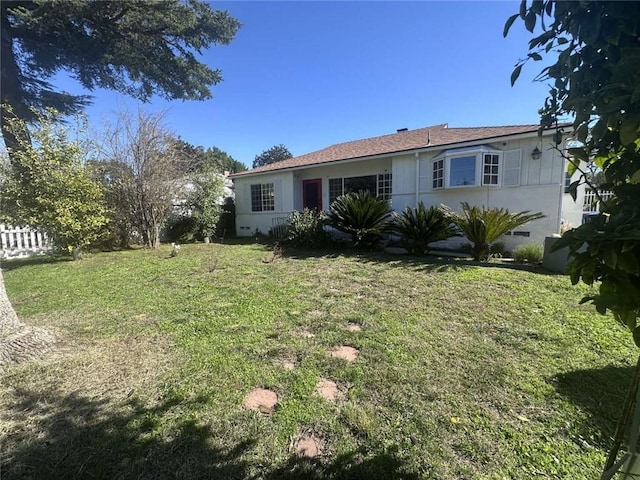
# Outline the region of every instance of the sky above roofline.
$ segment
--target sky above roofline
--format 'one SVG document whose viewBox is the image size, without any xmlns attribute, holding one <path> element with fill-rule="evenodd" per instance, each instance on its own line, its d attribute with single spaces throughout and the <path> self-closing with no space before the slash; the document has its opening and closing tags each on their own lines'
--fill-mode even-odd
<svg viewBox="0 0 640 480">
<path fill-rule="evenodd" d="M 510 86 L 511 71 L 518 60 L 526 55 L 530 35 L 517 21 L 507 39 L 501 36 L 506 19 L 518 10 L 519 1 L 460 2 L 456 1 L 394 2 L 213 2 L 213 8 L 227 10 L 244 25 L 230 46 L 217 46 L 204 53 L 202 61 L 221 70 L 225 81 L 213 88 L 213 99 L 203 102 L 168 102 L 158 98 L 141 108 L 153 112 L 165 109 L 167 125 L 187 142 L 205 147 L 217 146 L 250 167 L 254 156 L 276 144 L 284 144 L 296 156 L 349 140 L 393 133 L 400 128 L 416 129 L 431 124 L 447 123 L 452 126 L 536 124 L 548 87 L 532 80 L 545 64 L 539 62 L 526 67 L 515 86 Z M 106 91 L 96 91 L 93 105 L 87 109 L 91 125 L 97 127 L 118 108 L 137 109 L 137 103 L 126 96 Z M 54 82 L 71 93 L 86 93 L 60 74 Z"/>
</svg>

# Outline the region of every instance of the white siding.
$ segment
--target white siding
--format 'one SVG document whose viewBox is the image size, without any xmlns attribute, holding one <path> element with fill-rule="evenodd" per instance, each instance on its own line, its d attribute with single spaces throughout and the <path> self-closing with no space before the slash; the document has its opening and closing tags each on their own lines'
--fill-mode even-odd
<svg viewBox="0 0 640 480">
<path fill-rule="evenodd" d="M 268 233 L 277 218 L 287 217 L 292 210 L 294 201 L 293 178 L 292 172 L 282 172 L 257 175 L 234 177 L 236 209 L 236 231 L 239 236 L 252 236 L 257 230 L 264 234 Z M 251 212 L 251 184 L 265 184 L 274 183 L 274 211 Z"/>
</svg>

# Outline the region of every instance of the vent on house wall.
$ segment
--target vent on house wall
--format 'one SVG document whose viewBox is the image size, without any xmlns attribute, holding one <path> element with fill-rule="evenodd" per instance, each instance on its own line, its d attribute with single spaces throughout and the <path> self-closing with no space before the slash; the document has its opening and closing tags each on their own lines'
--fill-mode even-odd
<svg viewBox="0 0 640 480">
<path fill-rule="evenodd" d="M 512 232 L 513 237 L 514 236 L 517 236 L 530 237 L 530 232 L 526 231 L 516 231 Z"/>
</svg>

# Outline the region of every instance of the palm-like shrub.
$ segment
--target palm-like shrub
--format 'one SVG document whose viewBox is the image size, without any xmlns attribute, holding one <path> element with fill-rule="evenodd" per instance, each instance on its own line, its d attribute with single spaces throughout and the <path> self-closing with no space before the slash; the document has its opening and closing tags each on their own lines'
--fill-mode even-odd
<svg viewBox="0 0 640 480">
<path fill-rule="evenodd" d="M 533 220 L 545 217 L 541 212 L 533 213 L 526 211 L 511 214 L 507 209 L 471 206 L 466 202 L 462 202 L 462 213 L 450 212 L 451 219 L 461 232 L 473 245 L 471 251 L 474 260 L 486 260 L 490 253 L 490 245 L 503 235 L 516 228 Z"/>
<path fill-rule="evenodd" d="M 393 217 L 393 231 L 403 237 L 403 239 L 410 243 L 411 252 L 415 254 L 423 254 L 430 243 L 450 238 L 459 234 L 453 223 L 449 215 L 444 209 L 433 206 L 427 209 L 422 201 L 414 208 L 408 206 L 399 214 L 394 212 Z"/>
<path fill-rule="evenodd" d="M 333 202 L 327 217 L 327 223 L 335 229 L 351 235 L 353 245 L 357 248 L 365 248 L 374 246 L 381 238 L 381 234 L 390 230 L 391 209 L 388 203 L 366 192 L 351 192 L 339 197 Z"/>
</svg>

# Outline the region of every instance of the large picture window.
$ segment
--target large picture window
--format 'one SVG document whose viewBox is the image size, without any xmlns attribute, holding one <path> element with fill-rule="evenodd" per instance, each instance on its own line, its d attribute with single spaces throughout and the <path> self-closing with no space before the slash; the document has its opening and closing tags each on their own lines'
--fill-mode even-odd
<svg viewBox="0 0 640 480">
<path fill-rule="evenodd" d="M 476 184 L 476 155 L 470 156 L 451 158 L 450 161 L 449 184 L 450 187 L 461 186 L 470 186 Z"/>
<path fill-rule="evenodd" d="M 333 203 L 338 197 L 347 193 L 363 191 L 368 192 L 387 201 L 391 199 L 392 191 L 392 173 L 385 173 L 381 174 L 354 177 L 336 178 L 329 178 L 329 204 Z"/>
<path fill-rule="evenodd" d="M 273 183 L 267 183 L 263 184 L 251 184 L 251 208 L 253 212 L 272 211 L 275 209 L 275 204 L 274 187 Z"/>
</svg>

